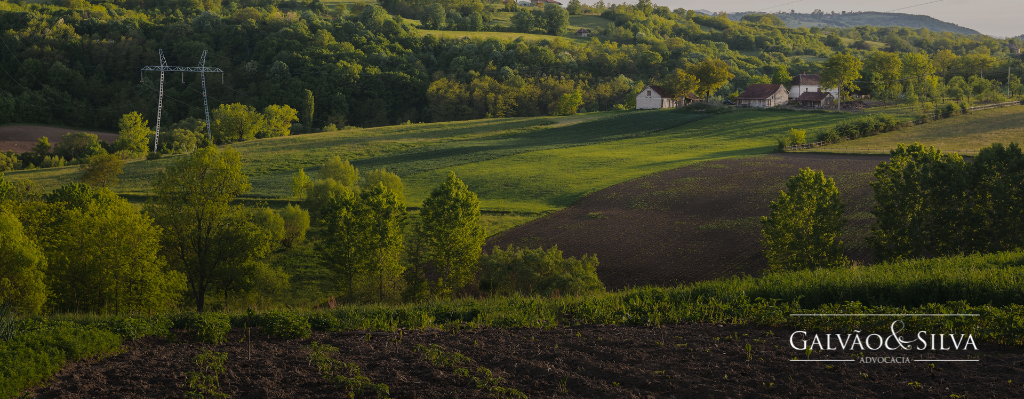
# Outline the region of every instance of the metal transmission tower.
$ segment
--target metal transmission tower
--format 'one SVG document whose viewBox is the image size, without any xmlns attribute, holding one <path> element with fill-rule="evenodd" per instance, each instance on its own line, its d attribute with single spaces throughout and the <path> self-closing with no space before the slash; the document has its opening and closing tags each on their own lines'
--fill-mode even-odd
<svg viewBox="0 0 1024 399">
<path fill-rule="evenodd" d="M 205 79 L 205 73 L 222 73 L 222 84 L 223 82 L 223 71 L 218 68 L 205 67 L 205 58 L 208 50 L 203 51 L 198 67 L 168 66 L 165 59 L 162 49 L 159 50 L 160 66 L 145 66 L 141 71 L 160 71 L 160 76 L 158 106 L 153 152 L 157 152 L 162 109 L 162 100 L 164 92 L 164 82 L 165 72 L 198 72 L 201 76 L 206 124 L 208 135 L 208 139 L 212 141 L 212 136 Z"/>
</svg>

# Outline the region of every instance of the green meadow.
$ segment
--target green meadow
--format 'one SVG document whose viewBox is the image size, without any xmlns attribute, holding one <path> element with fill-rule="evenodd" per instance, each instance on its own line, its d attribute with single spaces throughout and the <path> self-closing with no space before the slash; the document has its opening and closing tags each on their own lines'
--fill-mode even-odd
<svg viewBox="0 0 1024 399">
<path fill-rule="evenodd" d="M 291 200 L 290 179 L 301 168 L 314 177 L 321 163 L 333 154 L 352 161 L 361 170 L 384 168 L 402 177 L 410 207 L 416 207 L 450 170 L 455 172 L 481 197 L 483 210 L 538 214 L 563 208 L 593 191 L 639 177 L 700 161 L 771 152 L 777 136 L 792 128 L 807 129 L 810 136 L 854 115 L 842 113 L 744 110 L 719 114 L 677 110 L 593 113 L 568 117 L 512 118 L 426 124 L 411 124 L 368 129 L 354 129 L 250 141 L 229 145 L 239 153 L 254 189 L 243 199 L 274 202 Z M 115 192 L 142 200 L 150 194 L 150 183 L 156 174 L 177 158 L 172 156 L 153 161 L 136 160 L 127 164 Z M 30 179 L 45 191 L 77 180 L 80 172 L 77 166 L 9 172 L 11 180 Z"/>
<path fill-rule="evenodd" d="M 977 151 L 994 143 L 1002 143 L 1007 146 L 1011 141 L 1024 145 L 1024 107 L 1013 106 L 997 109 L 980 111 L 945 119 L 892 132 L 845 142 L 835 145 L 839 151 L 838 147 L 891 149 L 900 143 L 910 144 L 915 142 L 928 146 L 933 146 L 944 151 L 976 153 Z"/>
</svg>

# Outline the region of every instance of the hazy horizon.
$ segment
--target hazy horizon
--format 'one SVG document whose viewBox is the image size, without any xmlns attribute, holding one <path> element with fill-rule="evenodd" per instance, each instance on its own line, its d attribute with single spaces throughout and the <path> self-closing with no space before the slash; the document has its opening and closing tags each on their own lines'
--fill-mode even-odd
<svg viewBox="0 0 1024 399">
<path fill-rule="evenodd" d="M 730 13 L 751 11 L 772 12 L 794 10 L 799 13 L 809 13 L 816 9 L 820 9 L 825 12 L 860 11 L 890 12 L 925 15 L 972 29 L 987 35 L 998 37 L 1015 37 L 1024 34 L 1024 28 L 1019 21 L 1024 12 L 1024 3 L 1019 0 L 940 0 L 936 2 L 932 0 L 862 0 L 855 3 L 846 1 L 824 0 L 813 1 L 807 0 L 775 0 L 767 2 L 752 0 L 722 0 L 714 2 L 687 0 L 651 0 L 654 4 L 676 8 L 699 10 L 703 9 L 714 12 L 726 11 Z M 623 3 L 635 4 L 637 0 L 627 0 Z M 620 3 L 615 0 L 605 0 L 606 3 Z M 582 1 L 592 4 L 598 0 Z"/>
</svg>

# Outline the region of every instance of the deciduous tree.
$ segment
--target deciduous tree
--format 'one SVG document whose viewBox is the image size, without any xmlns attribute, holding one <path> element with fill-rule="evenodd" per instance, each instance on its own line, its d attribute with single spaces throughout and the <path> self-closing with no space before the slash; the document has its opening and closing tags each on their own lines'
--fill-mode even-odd
<svg viewBox="0 0 1024 399">
<path fill-rule="evenodd" d="M 264 129 L 265 120 L 262 114 L 256 111 L 254 107 L 238 103 L 233 104 L 222 104 L 212 112 L 212 132 L 215 140 L 222 143 L 227 143 L 254 139 L 258 133 Z"/>
<path fill-rule="evenodd" d="M 186 274 L 188 281 L 188 289 L 198 311 L 204 311 L 207 292 L 217 284 L 217 273 L 226 268 L 236 268 L 262 258 L 270 249 L 269 239 L 252 222 L 244 217 L 244 209 L 229 204 L 234 198 L 249 191 L 251 187 L 246 176 L 241 173 L 241 162 L 238 154 L 229 148 L 222 152 L 207 146 L 181 158 L 158 175 L 153 184 L 155 200 L 147 209 L 164 231 L 162 243 L 164 253 L 172 267 Z"/>
<path fill-rule="evenodd" d="M 317 176 L 321 179 L 332 179 L 341 184 L 348 187 L 354 186 L 359 181 L 359 171 L 346 160 L 343 162 L 339 156 L 331 156 L 321 167 Z"/>
<path fill-rule="evenodd" d="M 118 177 L 122 172 L 124 162 L 119 156 L 111 154 L 98 154 L 88 158 L 87 162 L 81 165 L 82 173 L 81 181 L 92 186 L 105 187 L 116 185 L 118 181 Z"/>
<path fill-rule="evenodd" d="M 119 135 L 114 144 L 115 151 L 124 151 L 131 154 L 146 154 L 149 142 L 149 137 L 153 134 L 148 126 L 148 122 L 144 120 L 141 114 L 137 112 L 132 112 L 122 116 L 118 124 L 119 128 Z"/>
<path fill-rule="evenodd" d="M 46 299 L 46 288 L 44 280 L 44 273 L 46 269 L 46 260 L 39 246 L 25 233 L 22 225 L 16 216 L 0 206 L 0 306 L 8 306 L 20 312 L 28 314 L 39 313 Z M 0 184 L 4 181 L 0 174 Z"/>
<path fill-rule="evenodd" d="M 704 98 L 710 98 L 711 93 L 723 86 L 731 79 L 735 77 L 728 69 L 728 65 L 723 61 L 706 57 L 703 61 L 688 68 L 687 72 L 697 78 L 698 82 L 698 89 L 704 94 Z"/>
<path fill-rule="evenodd" d="M 858 58 L 848 53 L 839 53 L 830 57 L 825 64 L 821 76 L 821 84 L 823 88 L 837 88 L 839 92 L 839 96 L 837 96 L 837 108 L 841 110 L 842 97 L 847 93 L 859 89 L 854 82 L 861 77 L 860 71 L 863 65 L 862 61 Z"/>
<path fill-rule="evenodd" d="M 441 274 L 435 286 L 435 295 L 442 297 L 450 297 L 458 290 L 466 286 L 476 274 L 478 267 L 477 263 L 485 237 L 484 230 L 480 223 L 479 201 L 476 195 L 451 171 L 445 182 L 433 190 L 428 198 L 424 200 L 420 215 L 420 222 L 417 228 L 417 233 L 423 241 L 425 260 L 431 261 Z"/>
<path fill-rule="evenodd" d="M 299 120 L 296 110 L 287 105 L 269 105 L 263 110 L 264 124 L 264 131 L 258 136 L 267 137 L 280 137 L 289 135 L 292 123 Z"/>
<path fill-rule="evenodd" d="M 849 261 L 843 253 L 843 245 L 839 238 L 840 233 L 846 222 L 843 215 L 844 207 L 833 179 L 825 177 L 821 171 L 816 172 L 808 168 L 801 169 L 799 174 L 791 178 L 787 184 L 787 192 L 780 192 L 779 198 L 771 203 L 769 216 L 762 218 L 764 255 L 768 258 L 769 267 L 774 270 L 794 270 L 824 267 L 845 266 Z"/>
</svg>

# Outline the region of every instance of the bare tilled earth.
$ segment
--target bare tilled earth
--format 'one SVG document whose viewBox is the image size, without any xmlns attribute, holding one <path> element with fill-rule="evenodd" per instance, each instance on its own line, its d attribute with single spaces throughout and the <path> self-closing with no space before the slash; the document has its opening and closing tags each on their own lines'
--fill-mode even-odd
<svg viewBox="0 0 1024 399">
<path fill-rule="evenodd" d="M 373 382 L 387 384 L 394 398 L 463 398 L 492 397 L 475 386 L 471 379 L 432 365 L 416 349 L 417 345 L 436 344 L 469 357 L 468 369 L 487 368 L 503 380 L 502 387 L 517 389 L 530 397 L 599 398 L 679 398 L 700 397 L 735 398 L 850 397 L 1014 397 L 1024 397 L 1024 352 L 1018 348 L 980 345 L 977 352 L 964 353 L 902 352 L 865 352 L 867 356 L 907 356 L 911 359 L 949 359 L 980 358 L 979 362 L 911 362 L 904 364 L 884 364 L 791 362 L 794 357 L 805 359 L 807 355 L 788 346 L 790 330 L 709 324 L 684 324 L 653 328 L 595 326 L 551 329 L 487 329 L 457 332 L 409 331 L 396 335 L 357 336 L 341 333 L 315 333 L 311 340 L 273 340 L 252 329 L 251 340 L 242 342 L 243 333 L 236 328 L 227 344 L 214 346 L 186 343 L 171 343 L 155 337 L 126 344 L 124 354 L 70 365 L 35 393 L 39 398 L 151 398 L 182 397 L 187 390 L 185 373 L 197 370 L 190 360 L 205 348 L 228 353 L 225 376 L 221 377 L 221 390 L 235 398 L 333 398 L 347 396 L 343 389 L 325 382 L 307 358 L 311 341 L 338 346 L 337 360 L 356 363 Z M 851 359 L 852 353 L 812 353 L 811 359 Z"/>
<path fill-rule="evenodd" d="M 873 192 L 869 185 L 873 178 L 874 168 L 888 156 L 812 154 L 772 154 L 707 162 L 651 175 L 604 189 L 589 195 L 570 207 L 489 238 L 486 247 L 514 245 L 531 248 L 557 246 L 569 257 L 596 253 L 599 260 L 598 275 L 609 289 L 646 285 L 673 285 L 739 274 L 759 275 L 768 265 L 762 254 L 760 217 L 768 215 L 770 202 L 776 199 L 788 180 L 802 168 L 809 167 L 835 179 L 846 207 L 849 223 L 843 237 L 850 259 L 864 264 L 872 262 L 871 252 L 865 241 L 874 218 L 869 212 L 874 207 Z"/>
<path fill-rule="evenodd" d="M 6 126 L 0 126 L 0 152 L 12 151 L 19 154 L 25 152 L 31 151 L 41 137 L 47 137 L 51 145 L 55 145 L 60 142 L 63 135 L 70 132 L 84 132 L 96 134 L 100 140 L 112 143 L 116 140 L 118 134 L 45 126 L 19 125 L 10 125 Z"/>
</svg>

